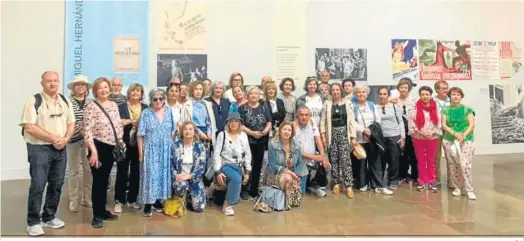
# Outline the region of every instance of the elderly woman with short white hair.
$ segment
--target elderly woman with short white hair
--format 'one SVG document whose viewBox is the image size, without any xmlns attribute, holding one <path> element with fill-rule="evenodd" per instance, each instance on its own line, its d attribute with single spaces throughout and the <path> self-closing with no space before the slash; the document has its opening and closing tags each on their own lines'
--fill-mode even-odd
<svg viewBox="0 0 524 241">
<path fill-rule="evenodd" d="M 139 203 L 145 204 L 144 209 L 144 216 L 149 217 L 152 215 L 152 203 L 157 212 L 161 212 L 163 208 L 161 201 L 170 198 L 172 190 L 171 157 L 172 134 L 176 128 L 170 108 L 166 103 L 166 94 L 164 90 L 156 88 L 150 91 L 149 98 L 151 103 L 149 108 L 143 110 L 139 122 L 137 134 L 138 152 L 141 171 L 140 176 Z"/>
<path fill-rule="evenodd" d="M 367 100 L 369 91 L 369 87 L 359 84 L 354 89 L 356 98 L 353 111 L 356 124 L 357 140 L 365 149 L 367 156 L 364 160 L 358 160 L 356 157 L 352 156 L 353 164 L 356 170 L 357 182 L 359 185 L 361 191 L 367 191 L 370 185 L 378 193 L 390 195 L 394 193 L 385 187 L 379 152 L 384 151 L 382 141 L 378 136 L 382 133 L 380 125 L 381 121 L 381 116 L 379 111 L 375 104 Z M 380 128 L 378 131 L 376 127 Z"/>
<path fill-rule="evenodd" d="M 259 193 L 258 189 L 263 163 L 264 152 L 268 143 L 268 135 L 272 126 L 271 122 L 272 120 L 270 109 L 264 102 L 259 101 L 260 89 L 257 86 L 249 87 L 247 91 L 248 97 L 248 102 L 237 109 L 244 123 L 243 130 L 248 134 L 251 153 L 252 155 L 252 175 L 250 179 L 250 186 L 249 195 L 253 198 L 257 197 Z M 242 199 L 247 199 L 247 196 L 244 191 L 241 195 Z"/>
</svg>

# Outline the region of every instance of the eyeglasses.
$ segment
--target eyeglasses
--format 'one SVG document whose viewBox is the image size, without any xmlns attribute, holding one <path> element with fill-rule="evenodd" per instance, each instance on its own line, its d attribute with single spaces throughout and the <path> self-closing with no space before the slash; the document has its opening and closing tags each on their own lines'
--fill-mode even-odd
<svg viewBox="0 0 524 241">
<path fill-rule="evenodd" d="M 178 83 L 171 82 L 170 81 L 169 86 L 178 86 L 178 87 L 182 84 Z"/>
<path fill-rule="evenodd" d="M 58 114 L 52 114 L 51 113 L 50 118 L 58 118 L 62 116 L 64 114 L 62 113 Z"/>
<path fill-rule="evenodd" d="M 161 102 L 165 100 L 164 97 L 158 97 L 160 98 L 155 97 L 154 99 L 153 97 L 153 102 L 161 101 L 159 102 Z"/>
<path fill-rule="evenodd" d="M 385 110 L 385 106 L 382 106 L 382 114 L 386 115 L 384 114 L 386 114 Z"/>
</svg>

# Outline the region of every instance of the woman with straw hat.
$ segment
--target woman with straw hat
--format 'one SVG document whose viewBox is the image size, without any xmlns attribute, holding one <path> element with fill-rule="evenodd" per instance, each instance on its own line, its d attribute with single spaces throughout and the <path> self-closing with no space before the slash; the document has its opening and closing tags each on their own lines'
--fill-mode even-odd
<svg viewBox="0 0 524 241">
<path fill-rule="evenodd" d="M 88 207 L 92 207 L 91 196 L 91 191 L 92 177 L 87 159 L 86 147 L 83 136 L 83 127 L 82 123 L 84 112 L 84 105 L 91 100 L 87 98 L 89 94 L 89 90 L 92 86 L 88 81 L 87 77 L 83 75 L 77 75 L 73 81 L 66 86 L 72 91 L 69 99 L 72 104 L 74 115 L 76 120 L 75 125 L 75 131 L 67 147 L 67 167 L 66 172 L 68 177 L 69 205 L 69 210 L 75 213 L 78 209 L 78 204 Z"/>
</svg>

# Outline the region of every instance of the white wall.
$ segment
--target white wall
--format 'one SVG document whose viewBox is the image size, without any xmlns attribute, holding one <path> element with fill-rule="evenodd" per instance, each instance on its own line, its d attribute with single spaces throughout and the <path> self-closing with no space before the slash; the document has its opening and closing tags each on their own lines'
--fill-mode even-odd
<svg viewBox="0 0 524 241">
<path fill-rule="evenodd" d="M 2 1 L 1 18 L 1 78 L 2 82 L 1 97 L 2 116 L 1 129 L 2 150 L 1 155 L 1 180 L 29 178 L 26 147 L 21 136 L 21 129 L 18 125 L 20 121 L 23 106 L 30 96 L 41 91 L 40 76 L 46 70 L 54 70 L 62 73 L 63 69 L 64 49 L 64 2 L 58 1 Z"/>
<path fill-rule="evenodd" d="M 524 22 L 524 3 L 495 1 L 491 2 L 449 2 L 411 1 L 407 2 L 391 1 L 376 2 L 356 1 L 341 2 L 311 1 L 308 10 L 308 36 L 306 42 L 308 53 L 308 75 L 314 75 L 314 49 L 319 47 L 368 48 L 368 74 L 369 84 L 394 84 L 391 79 L 390 42 L 392 38 L 412 38 L 482 40 L 504 40 L 517 41 L 524 46 L 524 32 L 518 30 Z M 64 53 L 64 1 L 2 1 L 1 14 L 2 21 L 1 66 L 1 108 L 4 119 L 1 123 L 1 180 L 28 178 L 28 167 L 26 150 L 18 125 L 23 103 L 34 93 L 40 91 L 39 76 L 45 70 L 52 69 L 62 73 Z M 210 79 L 227 81 L 231 72 L 236 71 L 242 72 L 249 84 L 258 84 L 261 76 L 273 74 L 271 51 L 271 17 L 272 1 L 221 1 L 208 4 L 208 55 L 209 75 Z M 455 81 L 450 84 L 463 88 L 466 93 L 465 102 L 475 108 L 477 113 L 477 154 L 524 152 L 524 144 L 491 145 L 491 139 L 488 85 L 500 83 L 477 79 L 470 81 Z M 150 87 L 154 87 L 156 80 L 155 62 L 156 56 L 154 40 L 150 37 Z M 523 78 L 503 82 L 507 84 L 524 82 Z M 151 33 L 154 33 L 154 23 L 150 23 Z M 433 86 L 431 82 L 421 82 L 420 85 L 427 84 Z M 296 84 L 301 88 L 303 79 Z"/>
</svg>

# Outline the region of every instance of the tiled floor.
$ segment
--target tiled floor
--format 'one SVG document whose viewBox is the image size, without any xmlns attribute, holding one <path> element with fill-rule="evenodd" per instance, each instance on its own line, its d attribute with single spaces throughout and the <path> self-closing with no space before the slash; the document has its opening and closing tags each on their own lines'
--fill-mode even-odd
<svg viewBox="0 0 524 241">
<path fill-rule="evenodd" d="M 67 223 L 65 228 L 58 230 L 45 230 L 47 235 L 89 236 L 106 235 L 132 236 L 203 235 L 219 236 L 224 235 L 524 235 L 524 188 L 522 176 L 524 172 L 524 154 L 509 154 L 493 156 L 477 156 L 474 160 L 474 182 L 478 199 L 475 201 L 454 197 L 445 189 L 438 193 L 418 192 L 412 186 L 405 184 L 392 196 L 386 196 L 370 192 L 363 193 L 357 192 L 355 200 L 348 200 L 344 195 L 334 196 L 330 193 L 327 198 L 320 198 L 307 194 L 301 207 L 285 212 L 278 212 L 267 214 L 252 212 L 252 202 L 245 201 L 236 207 L 236 214 L 233 218 L 224 216 L 218 207 L 210 204 L 204 213 L 188 213 L 185 217 L 177 219 L 155 213 L 152 218 L 141 217 L 141 211 L 133 211 L 125 209 L 117 222 L 106 222 L 104 228 L 95 230 L 90 227 L 91 209 L 84 208 L 77 213 L 70 213 L 67 209 L 67 193 L 63 193 L 58 215 Z M 1 235 L 25 235 L 25 221 L 28 185 L 28 180 L 2 182 Z M 113 204 L 111 200 L 108 204 L 111 211 Z"/>
</svg>

